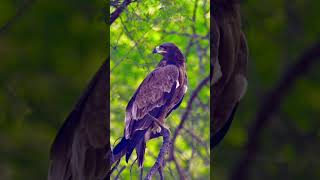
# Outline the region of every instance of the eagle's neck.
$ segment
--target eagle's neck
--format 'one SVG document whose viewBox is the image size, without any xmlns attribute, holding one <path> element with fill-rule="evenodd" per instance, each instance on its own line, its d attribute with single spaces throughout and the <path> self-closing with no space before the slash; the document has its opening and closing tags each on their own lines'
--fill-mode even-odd
<svg viewBox="0 0 320 180">
<path fill-rule="evenodd" d="M 163 67 L 167 65 L 167 61 L 164 57 L 159 63 L 157 66 L 158 67 Z"/>
<path fill-rule="evenodd" d="M 175 65 L 179 67 L 184 67 L 185 65 L 185 60 L 183 55 L 181 53 L 178 57 L 177 55 L 175 56 L 167 56 L 163 57 L 163 59 L 159 62 L 158 67 L 163 67 L 163 66 L 171 64 L 171 65 Z"/>
<path fill-rule="evenodd" d="M 175 65 L 179 67 L 185 68 L 185 64 L 184 60 L 183 60 L 179 62 L 172 60 L 168 60 L 167 58 L 163 58 L 159 63 L 157 66 L 158 67 L 163 67 L 167 65 Z"/>
</svg>

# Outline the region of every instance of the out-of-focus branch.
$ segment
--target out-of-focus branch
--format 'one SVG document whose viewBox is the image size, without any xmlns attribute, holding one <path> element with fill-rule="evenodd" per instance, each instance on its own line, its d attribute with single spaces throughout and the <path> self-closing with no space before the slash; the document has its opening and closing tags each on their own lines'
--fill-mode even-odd
<svg viewBox="0 0 320 180">
<path fill-rule="evenodd" d="M 8 29 L 21 17 L 22 17 L 23 14 L 27 12 L 25 11 L 29 9 L 28 8 L 36 1 L 34 0 L 29 0 L 25 1 L 21 7 L 19 7 L 15 14 L 3 25 L 0 28 L 0 34 L 4 33 L 7 29 Z"/>
<path fill-rule="evenodd" d="M 270 90 L 270 92 L 266 94 L 264 100 L 261 104 L 251 127 L 248 134 L 249 139 L 245 147 L 244 154 L 235 168 L 232 174 L 231 179 L 236 179 L 243 180 L 248 179 L 248 170 L 251 164 L 255 158 L 259 150 L 260 144 L 259 140 L 261 137 L 264 129 L 270 121 L 272 114 L 278 110 L 286 95 L 301 76 L 308 72 L 311 67 L 316 61 L 316 60 L 320 60 L 320 41 L 315 43 L 311 48 L 307 50 L 295 61 L 296 63 L 289 67 L 286 73 L 282 77 L 277 84 L 274 89 Z"/>
<path fill-rule="evenodd" d="M 191 26 L 193 35 L 197 34 L 196 33 L 196 26 L 195 28 L 196 20 L 196 14 L 198 6 L 198 0 L 196 0 L 194 6 L 193 12 L 192 21 L 193 22 Z M 186 49 L 185 56 L 187 57 L 189 55 L 190 51 L 191 48 L 194 43 L 195 39 L 194 40 L 194 36 L 192 36 L 189 41 L 188 45 Z"/>
<path fill-rule="evenodd" d="M 141 56 L 142 58 L 143 56 L 143 51 L 142 51 L 138 42 L 139 41 L 136 41 L 131 33 L 124 22 L 120 16 L 120 20 L 122 25 L 125 32 L 125 33 L 130 40 L 134 42 L 134 47 L 137 47 L 137 49 L 139 53 Z M 142 39 L 141 37 L 140 40 Z"/>
<path fill-rule="evenodd" d="M 112 13 L 110 17 L 110 25 L 118 18 L 123 11 L 130 3 L 135 2 L 136 1 L 130 0 L 124 0 L 120 7 L 118 8 L 113 12 Z"/>
<path fill-rule="evenodd" d="M 124 57 L 118 61 L 116 63 L 111 69 L 110 67 L 110 73 L 111 73 L 124 61 L 134 48 L 138 47 L 136 46 L 132 46 Z M 145 39 L 145 37 L 147 34 L 148 33 L 151 31 L 151 27 L 150 30 L 146 31 L 140 38 L 138 42 L 137 42 L 138 44 L 143 42 Z"/>
<path fill-rule="evenodd" d="M 206 13 L 210 13 L 210 8 L 211 7 L 207 8 L 208 1 L 204 1 L 203 6 L 202 4 L 203 15 L 203 19 L 207 19 L 206 15 L 208 14 Z M 206 21 L 202 22 L 205 23 L 203 25 L 205 26 L 209 33 L 210 31 L 210 24 Z M 210 4 L 209 5 L 210 7 Z"/>
<path fill-rule="evenodd" d="M 180 177 L 180 179 L 184 179 L 185 177 L 184 173 L 176 159 L 174 153 L 175 146 L 174 145 L 176 139 L 180 132 L 183 128 L 186 121 L 192 109 L 192 105 L 194 101 L 203 87 L 209 82 L 210 78 L 210 76 L 208 76 L 202 80 L 193 92 L 188 102 L 186 110 L 182 116 L 180 123 L 176 129 L 173 136 L 172 141 L 171 139 L 172 144 L 172 148 L 170 149 L 169 160 L 170 160 L 174 161 Z"/>
<path fill-rule="evenodd" d="M 205 142 L 191 130 L 186 128 L 183 128 L 185 131 L 186 132 L 190 135 L 191 135 L 191 137 L 195 139 L 198 143 L 207 149 L 209 148 L 208 144 Z"/>
<path fill-rule="evenodd" d="M 163 31 L 163 33 L 172 35 L 176 35 L 188 37 L 196 39 L 209 39 L 209 35 L 208 34 L 204 36 L 197 34 L 181 33 L 182 32 L 172 31 Z"/>
<path fill-rule="evenodd" d="M 192 105 L 197 96 L 200 92 L 203 87 L 209 82 L 210 78 L 208 75 L 207 77 L 202 80 L 193 92 L 188 102 L 186 110 L 182 116 L 180 123 L 176 129 L 173 136 L 172 141 L 174 143 L 177 137 L 180 132 L 182 129 L 192 109 Z M 174 146 L 174 144 L 173 144 L 173 148 Z"/>
<path fill-rule="evenodd" d="M 194 154 L 198 154 L 199 156 L 205 163 L 210 164 L 210 157 L 209 148 L 209 144 L 208 144 L 204 141 L 191 130 L 184 127 L 183 130 L 187 133 L 192 137 L 192 141 L 196 141 L 196 144 L 199 144 L 197 145 L 195 145 L 191 142 L 192 151 L 191 158 L 187 161 L 191 162 L 192 158 L 193 158 Z M 206 155 L 203 155 L 199 149 L 200 149 L 199 145 L 201 145 L 205 149 L 206 153 Z M 190 169 L 190 163 L 187 163 L 187 165 Z M 189 170 L 188 171 L 189 173 Z"/>
</svg>

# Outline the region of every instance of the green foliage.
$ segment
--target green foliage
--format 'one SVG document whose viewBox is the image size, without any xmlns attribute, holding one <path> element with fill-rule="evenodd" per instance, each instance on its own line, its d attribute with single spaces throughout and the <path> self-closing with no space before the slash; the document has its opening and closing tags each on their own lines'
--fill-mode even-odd
<svg viewBox="0 0 320 180">
<path fill-rule="evenodd" d="M 118 138 L 123 136 L 125 109 L 128 102 L 139 85 L 149 72 L 153 70 L 162 57 L 159 55 L 153 55 L 152 50 L 157 46 L 165 42 L 172 42 L 178 45 L 178 46 L 186 56 L 187 62 L 187 71 L 189 82 L 189 87 L 188 92 L 184 100 L 179 109 L 172 113 L 167 119 L 167 123 L 171 130 L 171 137 L 180 122 L 182 113 L 184 113 L 191 94 L 198 85 L 200 81 L 209 75 L 209 7 L 209 0 L 190 1 L 153 0 L 149 1 L 140 1 L 130 4 L 125 12 L 112 24 L 110 33 L 111 57 L 110 67 L 111 71 L 111 89 L 110 93 L 111 99 L 111 145 Z M 209 102 L 208 98 L 210 94 L 209 87 L 205 86 L 201 91 L 198 97 L 193 104 L 193 108 L 184 128 L 191 130 L 196 135 L 201 138 L 205 145 L 201 145 L 189 134 L 183 129 L 175 142 L 175 153 L 180 166 L 186 171 L 187 175 L 195 179 L 208 179 L 209 175 L 209 118 Z M 144 175 L 152 167 L 159 152 L 162 142 L 162 138 L 158 138 L 147 143 L 146 157 L 144 165 Z M 167 179 L 171 179 L 178 176 L 176 167 L 172 161 L 169 161 L 164 170 L 164 174 Z M 121 173 L 121 177 L 125 179 L 130 178 L 130 166 L 133 162 L 135 158 L 135 152 L 127 165 L 124 160 L 118 167 L 126 166 L 126 169 Z M 187 53 L 187 49 L 189 42 L 193 33 L 192 26 L 194 26 L 198 36 Z M 135 163 L 132 168 L 132 178 L 137 180 L 140 171 Z M 197 6 L 195 18 L 193 21 L 194 6 L 197 1 Z M 198 58 L 201 53 L 202 59 Z M 117 175 L 117 170 L 113 175 Z M 115 9 L 111 8 L 111 12 Z"/>
</svg>

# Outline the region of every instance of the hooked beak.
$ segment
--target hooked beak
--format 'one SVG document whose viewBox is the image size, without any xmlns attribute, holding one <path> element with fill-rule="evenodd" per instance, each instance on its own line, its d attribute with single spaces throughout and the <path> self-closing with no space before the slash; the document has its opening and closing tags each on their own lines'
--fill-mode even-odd
<svg viewBox="0 0 320 180">
<path fill-rule="evenodd" d="M 168 52 L 164 50 L 164 49 L 159 46 L 157 46 L 152 52 L 153 54 L 157 53 L 158 54 L 164 54 Z"/>
</svg>

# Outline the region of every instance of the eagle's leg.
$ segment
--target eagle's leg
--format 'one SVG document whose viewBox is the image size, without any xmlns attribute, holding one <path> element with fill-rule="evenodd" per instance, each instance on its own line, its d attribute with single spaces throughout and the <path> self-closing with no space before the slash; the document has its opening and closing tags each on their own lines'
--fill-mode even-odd
<svg viewBox="0 0 320 180">
<path fill-rule="evenodd" d="M 161 132 L 161 128 L 163 128 L 169 130 L 170 133 L 170 130 L 166 125 L 156 118 L 148 113 L 147 115 L 154 120 L 155 124 L 154 122 L 152 130 L 154 134 L 159 133 Z"/>
<path fill-rule="evenodd" d="M 158 122 L 157 122 L 153 124 L 153 128 L 152 129 L 153 133 L 160 133 L 161 131 L 161 127 Z"/>
</svg>

